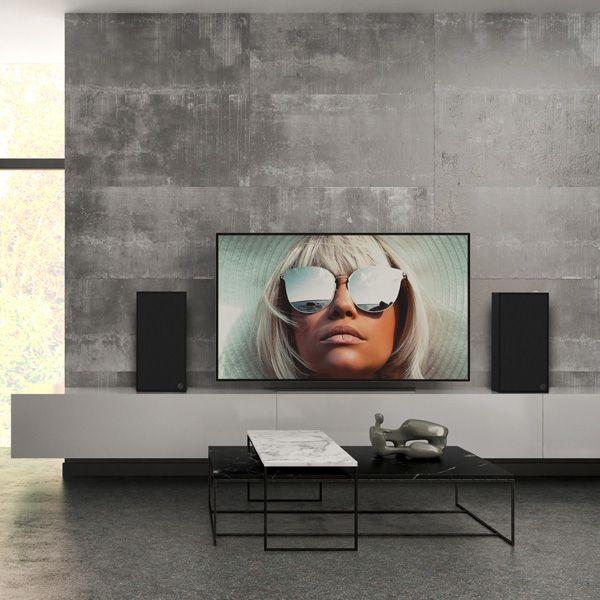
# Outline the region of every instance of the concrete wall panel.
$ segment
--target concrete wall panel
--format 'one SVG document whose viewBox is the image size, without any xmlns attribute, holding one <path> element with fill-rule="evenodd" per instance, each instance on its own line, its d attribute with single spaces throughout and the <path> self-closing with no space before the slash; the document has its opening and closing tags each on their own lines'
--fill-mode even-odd
<svg viewBox="0 0 600 600">
<path fill-rule="evenodd" d="M 600 385 L 599 277 L 600 203 L 600 14 L 439 14 L 328 14 L 200 15 L 68 14 L 66 20 L 66 158 L 67 384 L 88 387 L 134 385 L 134 292 L 139 289 L 187 289 L 194 308 L 190 336 L 190 385 L 211 386 L 214 380 L 214 241 L 216 232 L 382 232 L 471 231 L 471 355 L 473 384 L 489 384 L 489 316 L 491 291 L 550 291 L 551 312 L 551 382 L 563 386 Z"/>
<path fill-rule="evenodd" d="M 179 89 L 216 90 L 238 93 L 247 87 L 249 72 L 248 37 L 249 31 L 248 16 L 243 14 L 66 14 L 66 70 L 68 84 L 98 86 L 119 90 L 144 88 L 150 90 L 174 91 Z"/>
<path fill-rule="evenodd" d="M 253 96 L 250 135 L 253 151 L 251 155 L 250 182 L 252 186 L 284 185 L 295 186 L 427 186 L 433 184 L 433 111 L 431 94 L 402 93 L 371 95 L 285 95 Z"/>
<path fill-rule="evenodd" d="M 250 16 L 250 62 L 252 93 L 321 94 L 360 94 L 369 93 L 430 92 L 433 78 L 433 14 L 349 14 L 299 14 L 292 17 L 288 14 L 254 14 Z"/>
<path fill-rule="evenodd" d="M 551 13 L 547 14 L 463 14 L 436 14 L 435 19 L 436 44 L 435 59 L 436 86 L 450 89 L 529 90 L 600 89 L 600 15 L 596 13 L 580 14 Z"/>
<path fill-rule="evenodd" d="M 440 188 L 436 191 L 434 226 L 439 231 L 452 231 L 462 228 L 471 233 L 471 275 L 477 278 L 524 279 L 577 279 L 598 278 L 600 271 L 598 241 L 600 237 L 600 187 L 465 187 Z"/>
<path fill-rule="evenodd" d="M 211 92 L 183 91 L 164 93 L 148 93 L 142 90 L 121 91 L 72 88 L 67 103 L 67 148 L 66 152 L 68 185 L 74 187 L 119 186 L 148 186 L 241 185 L 247 178 L 248 113 L 249 101 L 246 96 Z"/>
<path fill-rule="evenodd" d="M 600 135 L 600 94 L 593 92 L 579 92 L 565 93 L 437 91 L 435 102 L 436 183 L 441 186 L 499 186 L 503 187 L 544 185 L 553 186 L 600 186 L 600 154 L 598 150 Z"/>
<path fill-rule="evenodd" d="M 430 230 L 433 224 L 433 197 L 429 188 L 314 188 L 182 187 L 132 188 L 120 187 L 70 193 L 67 211 L 67 276 L 71 278 L 172 278 L 173 273 L 184 279 L 215 277 L 215 232 L 295 232 L 370 231 L 393 232 Z"/>
</svg>

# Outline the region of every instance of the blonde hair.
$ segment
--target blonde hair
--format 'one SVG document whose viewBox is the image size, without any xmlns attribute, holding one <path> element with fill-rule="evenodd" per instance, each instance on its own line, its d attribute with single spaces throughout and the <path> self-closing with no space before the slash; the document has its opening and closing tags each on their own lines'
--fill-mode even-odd
<svg viewBox="0 0 600 600">
<path fill-rule="evenodd" d="M 254 326 L 258 360 L 265 375 L 273 379 L 290 379 L 307 378 L 311 376 L 310 370 L 295 348 L 293 333 L 294 324 L 281 276 L 286 270 L 293 267 L 318 266 L 328 269 L 335 274 L 350 273 L 361 267 L 376 265 L 384 265 L 401 269 L 407 273 L 407 277 L 403 282 L 394 310 L 404 309 L 404 315 L 398 314 L 401 326 L 396 328 L 393 353 L 379 372 L 380 379 L 422 379 L 429 348 L 430 330 L 428 315 L 432 314 L 433 306 L 406 265 L 391 246 L 379 236 L 367 235 L 310 235 L 299 241 L 277 267 L 268 282 L 257 308 Z"/>
</svg>

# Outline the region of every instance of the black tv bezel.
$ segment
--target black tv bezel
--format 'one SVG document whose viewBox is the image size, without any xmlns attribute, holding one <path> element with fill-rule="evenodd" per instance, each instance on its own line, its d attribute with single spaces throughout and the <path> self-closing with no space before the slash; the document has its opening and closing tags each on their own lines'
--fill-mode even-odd
<svg viewBox="0 0 600 600">
<path fill-rule="evenodd" d="M 215 236 L 215 323 L 216 327 L 215 362 L 215 374 L 217 382 L 236 383 L 255 383 L 258 389 L 263 384 L 274 383 L 283 385 L 276 386 L 288 390 L 309 389 L 313 388 L 346 390 L 353 389 L 386 389 L 391 390 L 407 388 L 406 384 L 417 383 L 425 384 L 430 383 L 463 383 L 471 381 L 470 349 L 470 309 L 471 305 L 470 232 L 401 232 L 397 233 L 381 232 L 217 232 Z M 232 236 L 299 236 L 317 235 L 332 236 L 336 235 L 353 236 L 365 235 L 382 236 L 466 236 L 467 241 L 467 377 L 463 379 L 358 379 L 319 379 L 223 378 L 219 377 L 219 237 Z"/>
</svg>

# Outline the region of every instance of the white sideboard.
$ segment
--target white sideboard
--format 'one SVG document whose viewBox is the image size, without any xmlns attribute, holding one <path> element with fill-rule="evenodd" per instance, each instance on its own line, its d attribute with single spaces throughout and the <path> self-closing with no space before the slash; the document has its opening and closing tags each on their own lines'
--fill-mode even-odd
<svg viewBox="0 0 600 600">
<path fill-rule="evenodd" d="M 505 458 L 539 458 L 543 457 L 542 432 L 542 394 L 527 395 L 480 393 L 451 394 L 447 393 L 366 393 L 324 392 L 311 394 L 299 393 L 279 393 L 277 401 L 277 422 L 280 429 L 322 429 L 340 444 L 351 445 L 369 444 L 368 429 L 373 423 L 373 414 L 379 412 L 385 415 L 384 427 L 397 427 L 408 418 L 424 419 L 446 425 L 449 430 L 448 444 L 460 446 L 484 457 Z"/>
<path fill-rule="evenodd" d="M 36 458 L 176 458 L 206 458 L 208 445 L 237 445 L 246 444 L 246 430 L 276 428 L 276 395 L 268 393 L 204 393 L 200 391 L 182 394 L 158 393 L 154 394 L 115 389 L 101 391 L 75 390 L 55 395 L 13 395 L 11 405 L 12 457 Z"/>
<path fill-rule="evenodd" d="M 600 393 L 584 393 L 574 394 L 557 392 L 547 395 L 544 400 L 544 458 L 600 458 Z"/>
<path fill-rule="evenodd" d="M 600 419 L 600 391 L 572 392 L 558 391 L 547 394 L 502 394 L 474 388 L 464 390 L 403 392 L 385 391 L 247 391 L 189 390 L 187 394 L 137 393 L 132 389 L 70 389 L 64 394 L 12 395 L 12 456 L 16 458 L 146 458 L 165 459 L 206 458 L 208 445 L 244 445 L 247 429 L 321 429 L 342 445 L 368 445 L 368 429 L 376 412 L 385 414 L 385 426 L 396 427 L 408 418 L 420 418 L 444 424 L 450 429 L 448 444 L 461 446 L 487 458 L 600 458 L 600 436 L 596 430 Z"/>
</svg>

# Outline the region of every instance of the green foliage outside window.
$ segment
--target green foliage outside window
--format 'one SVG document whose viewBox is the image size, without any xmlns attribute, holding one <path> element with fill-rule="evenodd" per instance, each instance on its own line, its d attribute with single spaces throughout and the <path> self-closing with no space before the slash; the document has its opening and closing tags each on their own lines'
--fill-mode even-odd
<svg viewBox="0 0 600 600">
<path fill-rule="evenodd" d="M 61 391 L 64 386 L 64 171 L 0 171 L 0 446 L 10 446 L 10 395 L 14 393 L 51 393 Z M 0 65 L 0 158 L 54 158 L 64 156 L 64 65 Z"/>
</svg>

